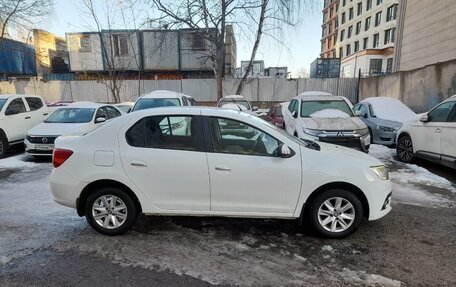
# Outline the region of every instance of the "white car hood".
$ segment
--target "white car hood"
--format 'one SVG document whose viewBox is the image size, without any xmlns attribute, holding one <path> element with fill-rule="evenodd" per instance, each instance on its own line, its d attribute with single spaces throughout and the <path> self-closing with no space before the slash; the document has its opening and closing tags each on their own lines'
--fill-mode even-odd
<svg viewBox="0 0 456 287">
<path fill-rule="evenodd" d="M 71 135 L 77 135 L 82 134 L 88 131 L 95 126 L 90 123 L 44 123 L 39 124 L 28 131 L 28 134 L 34 136 L 34 135 L 43 136 L 50 136 Z"/>
<path fill-rule="evenodd" d="M 357 117 L 348 117 L 346 118 L 301 118 L 301 122 L 304 127 L 309 129 L 322 130 L 351 130 L 349 131 L 366 128 L 368 127 Z"/>
<path fill-rule="evenodd" d="M 352 162 L 355 160 L 361 160 L 365 162 L 370 166 L 376 166 L 385 165 L 381 161 L 363 152 L 353 149 L 345 147 L 327 143 L 317 142 L 321 149 L 320 151 L 326 154 L 330 154 L 334 159 L 338 157 L 345 157 L 348 161 Z"/>
</svg>

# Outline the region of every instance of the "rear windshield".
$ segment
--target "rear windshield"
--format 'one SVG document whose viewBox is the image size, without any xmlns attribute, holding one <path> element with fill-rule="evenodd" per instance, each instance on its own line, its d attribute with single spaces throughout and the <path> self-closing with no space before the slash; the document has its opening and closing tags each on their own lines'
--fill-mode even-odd
<svg viewBox="0 0 456 287">
<path fill-rule="evenodd" d="M 46 123 L 86 123 L 91 121 L 93 117 L 95 110 L 94 108 L 65 108 L 57 110 L 47 118 Z"/>
<path fill-rule="evenodd" d="M 8 99 L 0 99 L 0 111 L 1 111 L 3 107 L 7 100 Z"/>
<path fill-rule="evenodd" d="M 281 107 L 277 107 L 276 110 L 276 116 L 278 117 L 282 117 L 283 116 L 282 113 L 282 107 L 280 106 Z"/>
<path fill-rule="evenodd" d="M 302 101 L 301 110 L 301 117 L 309 117 L 314 113 L 323 110 L 330 109 L 335 110 L 333 109 L 339 110 L 347 114 L 352 118 L 353 114 L 350 108 L 346 102 L 342 100 L 336 100 L 334 101 Z"/>
<path fill-rule="evenodd" d="M 247 100 L 232 98 L 227 98 L 220 100 L 220 101 L 218 106 L 220 107 L 226 104 L 235 104 L 244 106 L 247 110 L 250 110 L 250 106 L 248 101 Z"/>
<path fill-rule="evenodd" d="M 137 111 L 152 108 L 162 107 L 175 106 L 180 106 L 180 102 L 179 99 L 175 98 L 144 98 L 138 100 L 132 110 L 133 111 Z"/>
</svg>

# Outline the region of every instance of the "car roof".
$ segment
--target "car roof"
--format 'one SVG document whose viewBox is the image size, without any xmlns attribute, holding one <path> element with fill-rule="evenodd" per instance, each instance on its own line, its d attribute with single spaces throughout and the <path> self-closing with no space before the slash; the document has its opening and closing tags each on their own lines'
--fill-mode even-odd
<svg viewBox="0 0 456 287">
<path fill-rule="evenodd" d="M 241 95 L 226 95 L 225 97 L 224 95 L 222 99 L 246 99 Z"/>
<path fill-rule="evenodd" d="M 96 109 L 105 106 L 113 106 L 109 104 L 96 103 L 92 102 L 73 102 L 75 103 L 71 103 L 65 106 L 61 106 L 61 108 L 94 108 Z"/>
<path fill-rule="evenodd" d="M 330 93 L 319 91 L 307 91 L 298 95 L 298 97 L 308 97 L 325 96 L 335 96 Z"/>
<path fill-rule="evenodd" d="M 401 101 L 395 98 L 389 97 L 369 97 L 371 98 L 367 98 L 361 101 L 360 103 L 368 103 L 374 105 L 378 103 L 399 103 L 403 104 Z"/>
<path fill-rule="evenodd" d="M 0 99 L 7 99 L 11 97 L 20 97 L 24 96 L 31 97 L 41 97 L 37 95 L 18 94 L 0 94 Z"/>
<path fill-rule="evenodd" d="M 158 90 L 148 93 L 144 94 L 139 98 L 180 98 L 181 96 L 185 96 L 184 94 L 172 91 L 164 90 Z"/>
</svg>

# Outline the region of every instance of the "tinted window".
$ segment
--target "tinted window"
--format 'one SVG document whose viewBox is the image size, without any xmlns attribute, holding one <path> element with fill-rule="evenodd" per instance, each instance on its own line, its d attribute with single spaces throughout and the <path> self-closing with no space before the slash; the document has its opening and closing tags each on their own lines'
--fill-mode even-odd
<svg viewBox="0 0 456 287">
<path fill-rule="evenodd" d="M 106 120 L 108 119 L 108 115 L 107 111 L 105 107 L 102 107 L 98 109 L 95 117 L 95 121 L 99 118 L 105 118 Z"/>
<path fill-rule="evenodd" d="M 283 116 L 282 113 L 282 108 L 283 107 L 280 106 L 276 107 L 276 111 L 275 109 L 276 115 L 277 117 L 281 117 Z"/>
<path fill-rule="evenodd" d="M 183 106 L 189 106 L 189 104 L 186 98 L 187 97 L 182 97 Z"/>
<path fill-rule="evenodd" d="M 122 115 L 121 114 L 117 109 L 116 109 L 112 107 L 107 106 L 106 108 L 105 106 L 107 113 L 109 119 L 114 118 Z"/>
<path fill-rule="evenodd" d="M 449 121 L 449 117 L 452 110 L 456 104 L 456 102 L 448 102 L 443 104 L 442 104 L 437 107 L 431 111 L 428 115 L 429 119 L 429 122 L 445 122 Z"/>
<path fill-rule="evenodd" d="M 1 111 L 3 107 L 7 100 L 8 99 L 0 99 L 0 111 Z"/>
<path fill-rule="evenodd" d="M 236 154 L 266 156 L 275 156 L 279 144 L 278 140 L 260 130 L 238 121 L 220 118 L 210 118 L 209 120 L 213 145 L 214 152 Z"/>
<path fill-rule="evenodd" d="M 17 111 L 17 113 L 22 113 L 26 112 L 26 109 L 23 100 L 20 98 L 13 100 L 8 106 L 7 110 L 4 112 L 7 113 L 10 111 Z"/>
<path fill-rule="evenodd" d="M 39 109 L 43 107 L 43 104 L 41 99 L 40 98 L 32 97 L 27 97 L 25 98 L 29 106 L 31 111 L 34 111 Z"/>
<path fill-rule="evenodd" d="M 132 110 L 132 111 L 136 111 L 146 109 L 159 107 L 176 106 L 180 106 L 180 102 L 179 99 L 175 98 L 145 98 L 138 100 Z"/>
<path fill-rule="evenodd" d="M 349 116 L 353 116 L 353 114 L 350 108 L 346 102 L 342 100 L 338 101 L 303 101 L 301 107 L 301 117 L 310 117 L 313 113 L 327 109 L 334 109 L 339 110 L 349 115 Z"/>
<path fill-rule="evenodd" d="M 126 136 L 127 142 L 130 146 L 144 148 L 152 148 L 171 149 L 195 151 L 197 150 L 197 140 L 195 132 L 195 122 L 193 116 L 154 116 L 152 117 L 143 118 L 127 131 Z"/>
<path fill-rule="evenodd" d="M 58 110 L 51 114 L 45 122 L 50 123 L 86 123 L 91 121 L 94 113 L 96 109 L 88 108 L 64 108 Z"/>
</svg>

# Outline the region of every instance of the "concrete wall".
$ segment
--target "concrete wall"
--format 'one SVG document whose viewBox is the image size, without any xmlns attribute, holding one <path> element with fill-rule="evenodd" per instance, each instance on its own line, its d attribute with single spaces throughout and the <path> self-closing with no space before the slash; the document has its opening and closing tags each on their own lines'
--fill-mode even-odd
<svg viewBox="0 0 456 287">
<path fill-rule="evenodd" d="M 144 70 L 148 71 L 149 70 L 159 71 L 164 70 L 179 70 L 179 54 L 178 31 L 142 31 L 142 38 L 143 60 Z"/>
<path fill-rule="evenodd" d="M 384 77 L 373 77 L 360 80 L 360 100 L 369 97 L 373 97 L 386 96 L 396 98 L 402 101 L 416 112 L 424 112 L 429 110 L 438 103 L 451 96 L 456 94 L 456 60 L 429 66 L 424 68 L 415 70 L 395 73 Z"/>
</svg>

